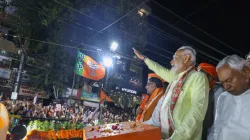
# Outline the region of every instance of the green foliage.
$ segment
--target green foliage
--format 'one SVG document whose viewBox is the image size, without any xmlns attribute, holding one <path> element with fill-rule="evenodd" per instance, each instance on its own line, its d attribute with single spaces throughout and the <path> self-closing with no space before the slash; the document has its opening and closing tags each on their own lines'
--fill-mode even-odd
<svg viewBox="0 0 250 140">
<path fill-rule="evenodd" d="M 64 123 L 64 128 L 67 130 L 71 129 L 70 128 L 70 122 L 66 121 Z"/>
<path fill-rule="evenodd" d="M 81 122 L 77 122 L 76 127 L 76 129 L 82 129 L 83 127 L 83 123 Z"/>
<path fill-rule="evenodd" d="M 72 122 L 74 123 L 67 121 L 56 121 L 58 122 L 52 121 L 42 121 L 36 120 L 34 121 L 30 121 L 27 127 L 27 130 L 30 131 L 35 129 L 39 131 L 46 131 L 53 130 L 58 131 L 62 129 L 68 130 L 73 129 L 83 129 L 85 126 L 80 122 Z"/>
<path fill-rule="evenodd" d="M 54 121 L 50 121 L 49 124 L 49 130 L 54 130 L 55 128 L 55 122 Z"/>
<path fill-rule="evenodd" d="M 46 131 L 50 130 L 49 127 L 50 127 L 50 123 L 47 121 L 42 122 L 38 121 L 38 123 L 37 130 L 40 131 Z"/>
<path fill-rule="evenodd" d="M 70 125 L 71 129 L 76 129 L 76 122 L 71 123 L 71 127 Z"/>
<path fill-rule="evenodd" d="M 99 121 L 99 124 L 97 125 L 103 125 L 106 124 L 102 121 Z"/>
<path fill-rule="evenodd" d="M 56 131 L 57 131 L 61 129 L 62 127 L 63 129 L 63 123 L 57 122 L 56 121 L 55 130 Z"/>
<path fill-rule="evenodd" d="M 4 12 L 5 7 L 7 6 L 7 2 L 4 0 L 0 0 L 0 13 Z"/>
<path fill-rule="evenodd" d="M 59 44 L 61 44 L 64 39 L 61 35 L 65 34 L 65 30 L 68 26 L 61 23 L 62 19 L 72 19 L 76 13 L 60 5 L 54 1 L 45 0 L 41 1 L 27 0 L 23 1 L 19 0 L 12 0 L 11 5 L 16 7 L 15 16 L 11 16 L 10 20 L 21 25 L 21 28 L 17 29 L 17 33 L 21 34 L 23 36 L 34 39 L 39 40 L 43 40 Z M 75 59 L 74 57 L 69 57 L 69 52 L 62 47 L 59 46 L 46 44 L 42 42 L 36 41 L 31 41 L 28 50 L 28 55 L 33 57 L 44 62 L 40 67 L 44 69 L 42 72 L 40 70 L 33 74 L 32 79 L 32 85 L 36 89 L 44 88 L 44 86 L 49 86 L 56 85 L 59 87 L 65 87 L 65 83 L 66 84 L 72 83 L 68 78 L 73 75 L 73 67 L 72 65 Z M 68 6 L 73 6 L 73 3 L 77 0 L 60 0 L 60 2 L 65 4 Z M 28 58 L 27 61 L 31 61 Z M 33 72 L 37 70 L 31 70 Z M 37 69 L 36 67 L 32 69 Z"/>
<path fill-rule="evenodd" d="M 69 49 L 55 44 L 63 44 L 71 46 L 75 46 L 84 40 L 88 44 L 107 46 L 104 42 L 106 41 L 110 41 L 110 38 L 118 37 L 122 43 L 120 47 L 130 51 L 134 44 L 137 46 L 145 46 L 146 34 L 146 29 L 143 25 L 138 28 L 138 22 L 147 22 L 143 19 L 139 20 L 135 10 L 134 15 L 130 15 L 106 30 L 97 36 L 89 39 L 89 37 L 98 31 L 119 18 L 126 13 L 133 9 L 137 5 L 143 1 L 141 0 L 128 1 L 126 0 L 79 0 L 52 0 L 54 1 L 46 0 L 39 1 L 31 0 L 12 0 L 11 5 L 15 6 L 17 10 L 14 16 L 10 17 L 11 21 L 20 25 L 16 31 L 23 36 L 37 40 L 41 40 L 54 43 L 54 44 L 47 44 L 43 42 L 35 41 L 31 41 L 28 50 L 28 55 L 40 60 L 45 63 L 42 64 L 43 70 L 31 70 L 32 72 L 36 72 L 32 80 L 34 81 L 32 86 L 36 88 L 51 87 L 54 85 L 59 88 L 70 87 L 72 82 L 73 72 L 75 62 L 76 50 L 74 49 Z M 140 38 L 140 41 L 126 34 L 124 31 L 128 32 Z M 107 25 L 99 22 L 88 16 L 91 16 L 108 24 Z M 74 10 L 65 6 L 72 7 Z M 76 46 L 79 47 L 86 47 L 84 46 Z"/>
<path fill-rule="evenodd" d="M 33 123 L 35 122 L 31 121 L 28 123 L 27 130 L 29 131 L 33 129 Z"/>
<path fill-rule="evenodd" d="M 34 129 L 38 129 L 39 123 L 39 121 L 37 120 L 35 120 L 32 126 L 34 126 L 30 128 Z"/>
</svg>

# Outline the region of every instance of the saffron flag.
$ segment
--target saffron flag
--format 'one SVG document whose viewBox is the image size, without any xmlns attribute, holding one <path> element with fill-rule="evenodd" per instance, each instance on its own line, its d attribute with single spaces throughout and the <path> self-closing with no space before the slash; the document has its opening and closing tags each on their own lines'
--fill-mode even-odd
<svg viewBox="0 0 250 140">
<path fill-rule="evenodd" d="M 114 102 L 110 99 L 111 98 L 107 96 L 103 91 L 104 90 L 101 90 L 100 95 L 100 102 L 103 102 L 104 100 L 104 99 L 109 102 Z"/>
<path fill-rule="evenodd" d="M 77 60 L 75 68 L 75 73 L 86 78 L 98 81 L 98 80 L 102 79 L 105 75 L 105 67 L 98 63 L 90 57 L 84 54 L 79 51 L 78 50 Z"/>
</svg>

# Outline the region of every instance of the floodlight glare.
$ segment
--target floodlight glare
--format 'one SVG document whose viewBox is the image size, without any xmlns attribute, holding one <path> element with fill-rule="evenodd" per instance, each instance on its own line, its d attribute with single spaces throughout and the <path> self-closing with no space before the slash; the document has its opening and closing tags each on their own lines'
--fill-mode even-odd
<svg viewBox="0 0 250 140">
<path fill-rule="evenodd" d="M 117 49 L 118 45 L 118 43 L 116 42 L 112 42 L 110 49 L 111 51 L 115 51 Z"/>
<path fill-rule="evenodd" d="M 110 57 L 104 57 L 103 60 L 104 65 L 107 67 L 108 67 L 112 66 L 113 62 L 112 63 L 112 58 Z"/>
</svg>

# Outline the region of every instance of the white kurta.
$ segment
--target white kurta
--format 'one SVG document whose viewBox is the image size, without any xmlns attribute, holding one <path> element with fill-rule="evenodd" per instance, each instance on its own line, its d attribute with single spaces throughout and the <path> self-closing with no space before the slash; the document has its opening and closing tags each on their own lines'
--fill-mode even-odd
<svg viewBox="0 0 250 140">
<path fill-rule="evenodd" d="M 176 77 L 176 80 L 173 80 L 173 82 L 170 87 L 168 93 L 161 97 L 161 98 L 158 102 L 156 107 L 155 108 L 151 118 L 147 121 L 144 122 L 144 123 L 149 125 L 153 125 L 157 127 L 160 127 L 159 116 L 159 111 L 161 111 L 160 115 L 161 119 L 161 127 L 162 137 L 165 138 L 169 137 L 168 134 L 169 130 L 168 115 L 168 109 L 169 104 L 172 94 L 173 89 L 178 82 L 181 77 L 184 74 L 182 73 Z"/>
<path fill-rule="evenodd" d="M 218 100 L 216 110 L 216 112 L 214 124 L 214 130 L 213 137 L 210 139 L 217 140 L 250 140 L 250 89 L 239 96 L 234 96 L 230 94 L 227 92 L 222 93 Z"/>
</svg>

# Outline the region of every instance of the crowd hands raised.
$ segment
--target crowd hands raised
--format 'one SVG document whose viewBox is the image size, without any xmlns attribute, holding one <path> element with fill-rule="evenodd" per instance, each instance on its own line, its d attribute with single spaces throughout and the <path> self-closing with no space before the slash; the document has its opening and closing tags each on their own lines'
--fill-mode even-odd
<svg viewBox="0 0 250 140">
<path fill-rule="evenodd" d="M 101 121 L 99 119 L 100 109 L 98 108 L 88 106 L 80 104 L 81 103 L 74 103 L 76 104 L 70 106 L 65 104 L 66 105 L 62 105 L 59 109 L 55 104 L 51 104 L 47 106 L 42 106 L 44 105 L 40 102 L 34 104 L 33 101 L 25 99 L 17 100 L 13 100 L 7 99 L 0 102 L 5 105 L 10 115 L 19 115 L 23 117 L 29 118 L 40 119 L 63 120 L 66 120 L 74 122 L 82 122 L 87 126 L 95 126 L 100 124 L 115 123 L 132 120 L 136 117 L 133 115 L 131 115 L 133 110 L 132 108 L 123 108 L 115 106 L 107 108 L 104 108 L 103 112 L 102 110 Z"/>
<path fill-rule="evenodd" d="M 118 107 L 114 106 L 116 107 L 110 107 L 109 109 L 105 109 L 102 115 L 102 121 L 106 123 L 116 123 L 128 121 L 133 120 L 135 120 L 135 116 L 133 112 L 133 108 L 122 108 Z"/>
<path fill-rule="evenodd" d="M 10 115 L 19 115 L 23 117 L 45 118 L 54 119 L 60 119 L 76 121 L 85 121 L 90 114 L 94 112 L 96 108 L 82 105 L 75 104 L 74 106 L 64 105 L 63 105 L 59 108 L 55 105 L 57 104 L 51 104 L 47 106 L 43 106 L 42 103 L 40 103 L 34 104 L 33 101 L 25 100 L 17 100 L 13 101 L 8 99 L 4 100 L 2 102 L 6 107 Z"/>
</svg>

